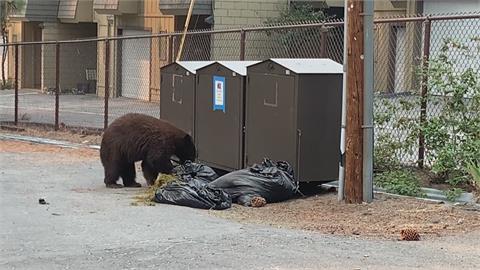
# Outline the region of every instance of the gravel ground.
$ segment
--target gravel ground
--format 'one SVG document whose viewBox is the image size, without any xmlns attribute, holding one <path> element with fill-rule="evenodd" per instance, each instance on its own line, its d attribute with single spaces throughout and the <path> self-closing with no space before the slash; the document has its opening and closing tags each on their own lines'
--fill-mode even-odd
<svg viewBox="0 0 480 270">
<path fill-rule="evenodd" d="M 265 225 L 219 218 L 211 215 L 211 211 L 207 211 L 167 205 L 147 206 L 130 206 L 131 201 L 140 190 L 126 189 L 114 190 L 105 188 L 102 182 L 103 175 L 97 151 L 84 149 L 63 149 L 51 146 L 42 146 L 19 142 L 0 141 L 0 254 L 0 269 L 271 269 L 477 269 L 480 262 L 480 232 L 472 227 L 467 227 L 456 234 L 442 237 L 428 237 L 418 242 L 405 242 L 371 238 L 362 235 L 344 236 Z M 270 211 L 270 219 L 280 208 L 288 212 L 302 205 L 306 210 L 309 206 L 321 216 L 315 196 L 305 200 L 300 200 L 254 209 L 238 208 L 224 212 L 247 211 L 253 220 Z M 342 215 L 348 216 L 350 222 L 359 222 L 353 212 L 368 210 L 368 206 L 358 206 L 342 213 L 342 205 L 335 206 L 331 194 L 317 196 L 333 203 L 322 205 L 324 209 L 332 207 Z M 388 199 L 372 206 L 377 212 L 383 202 L 393 203 L 390 210 L 395 209 L 395 200 Z M 376 226 L 375 215 L 364 215 L 371 218 L 370 226 Z M 49 204 L 41 206 L 38 202 L 38 198 L 44 198 Z M 398 212 L 411 210 L 398 208 Z M 455 208 L 454 213 L 464 213 Z M 406 204 L 418 204 L 415 200 Z M 332 225 L 340 219 L 332 219 Z M 466 219 L 458 225 L 468 223 Z"/>
</svg>

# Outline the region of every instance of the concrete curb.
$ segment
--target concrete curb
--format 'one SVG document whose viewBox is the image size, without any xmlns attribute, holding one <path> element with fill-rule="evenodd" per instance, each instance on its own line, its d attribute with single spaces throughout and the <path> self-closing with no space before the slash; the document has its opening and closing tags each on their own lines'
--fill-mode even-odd
<svg viewBox="0 0 480 270">
<path fill-rule="evenodd" d="M 29 142 L 41 144 L 55 145 L 56 146 L 67 148 L 72 148 L 76 149 L 81 148 L 100 149 L 100 145 L 88 145 L 84 144 L 72 143 L 67 141 L 63 141 L 44 138 L 34 137 L 21 135 L 9 134 L 0 134 L 0 140 L 11 140 Z"/>
</svg>

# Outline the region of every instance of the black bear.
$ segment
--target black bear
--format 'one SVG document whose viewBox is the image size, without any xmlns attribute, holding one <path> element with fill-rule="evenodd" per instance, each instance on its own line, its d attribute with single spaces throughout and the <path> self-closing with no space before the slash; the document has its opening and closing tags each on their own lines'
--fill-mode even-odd
<svg viewBox="0 0 480 270">
<path fill-rule="evenodd" d="M 196 154 L 196 150 L 191 136 L 168 122 L 147 115 L 131 113 L 120 117 L 112 122 L 104 132 L 101 144 L 100 155 L 101 160 L 105 173 L 104 181 L 107 187 L 112 188 L 120 188 L 123 186 L 116 183 L 121 176 L 125 187 L 140 187 L 141 185 L 134 180 L 136 176 L 134 163 L 137 161 L 142 161 L 141 165 L 143 173 L 148 185 L 152 185 L 157 177 L 159 173 L 171 173 L 173 166 L 170 159 L 173 155 L 177 156 L 182 164 L 188 160 L 194 161 Z"/>
</svg>

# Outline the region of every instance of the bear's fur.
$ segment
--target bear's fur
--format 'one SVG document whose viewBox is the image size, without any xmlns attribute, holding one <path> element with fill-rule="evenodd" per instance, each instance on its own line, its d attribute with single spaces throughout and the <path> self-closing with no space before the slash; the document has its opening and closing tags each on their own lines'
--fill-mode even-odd
<svg viewBox="0 0 480 270">
<path fill-rule="evenodd" d="M 191 136 L 168 122 L 147 115 L 130 113 L 123 116 L 112 122 L 104 132 L 101 144 L 100 155 L 101 160 L 105 173 L 104 181 L 107 187 L 114 188 L 119 188 L 123 186 L 116 183 L 121 176 L 125 187 L 140 187 L 141 185 L 134 180 L 136 176 L 134 163 L 137 161 L 142 161 L 141 165 L 143 173 L 148 185 L 152 185 L 157 177 L 159 173 L 171 173 L 173 166 L 170 159 L 173 155 L 177 156 L 182 164 L 188 160 L 194 161 L 196 154 L 196 150 L 192 140 Z"/>
</svg>

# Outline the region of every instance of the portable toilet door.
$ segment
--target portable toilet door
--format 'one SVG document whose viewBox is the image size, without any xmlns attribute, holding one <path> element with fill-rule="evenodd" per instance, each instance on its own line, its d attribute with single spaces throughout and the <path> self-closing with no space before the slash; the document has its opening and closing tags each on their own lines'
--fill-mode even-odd
<svg viewBox="0 0 480 270">
<path fill-rule="evenodd" d="M 198 152 L 198 160 L 212 167 L 229 171 L 235 170 L 243 168 L 244 142 L 244 125 L 245 89 L 246 67 L 253 64 L 257 63 L 257 61 L 219 61 L 197 70 L 197 90 L 195 112 L 196 117 L 195 126 L 195 141 Z"/>
<path fill-rule="evenodd" d="M 214 62 L 211 61 L 177 61 L 161 68 L 160 108 L 160 118 L 168 121 L 177 127 L 183 130 L 194 138 L 195 104 L 196 70 Z"/>
</svg>

